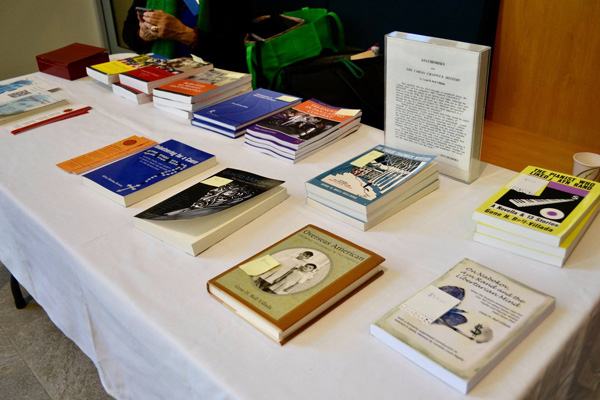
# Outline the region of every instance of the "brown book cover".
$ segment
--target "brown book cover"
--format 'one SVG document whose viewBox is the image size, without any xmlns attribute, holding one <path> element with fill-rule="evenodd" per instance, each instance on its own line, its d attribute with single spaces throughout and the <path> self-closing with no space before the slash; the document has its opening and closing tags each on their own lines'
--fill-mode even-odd
<svg viewBox="0 0 600 400">
<path fill-rule="evenodd" d="M 64 47 L 42 54 L 36 56 L 39 71 L 67 79 L 72 80 L 87 76 L 85 67 L 109 61 L 109 57 L 106 51 L 107 49 L 79 43 L 73 43 Z"/>
<path fill-rule="evenodd" d="M 308 225 L 209 281 L 207 287 L 209 293 L 272 339 L 282 344 L 382 273 L 380 266 L 384 258 L 362 247 L 313 225 Z M 251 262 L 255 263 L 264 259 L 275 260 L 275 267 L 252 277 L 239 266 L 246 266 Z"/>
</svg>

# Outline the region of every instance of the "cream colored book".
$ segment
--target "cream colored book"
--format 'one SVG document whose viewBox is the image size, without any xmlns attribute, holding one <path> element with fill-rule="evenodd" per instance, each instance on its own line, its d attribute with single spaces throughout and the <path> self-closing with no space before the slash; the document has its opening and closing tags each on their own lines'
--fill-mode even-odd
<svg viewBox="0 0 600 400">
<path fill-rule="evenodd" d="M 387 345 L 460 392 L 466 393 L 509 353 L 554 310 L 555 298 L 468 259 L 464 259 L 443 275 L 389 311 L 371 325 L 371 333 Z"/>
</svg>

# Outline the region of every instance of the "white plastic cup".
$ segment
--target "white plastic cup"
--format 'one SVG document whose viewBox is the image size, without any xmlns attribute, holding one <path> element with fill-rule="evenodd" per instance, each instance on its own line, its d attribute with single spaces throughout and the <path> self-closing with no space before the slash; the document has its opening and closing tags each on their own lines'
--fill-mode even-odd
<svg viewBox="0 0 600 400">
<path fill-rule="evenodd" d="M 576 153 L 573 157 L 574 162 L 573 171 L 573 175 L 582 178 L 595 181 L 599 181 L 600 177 L 600 154 L 593 153 L 587 152 Z"/>
</svg>

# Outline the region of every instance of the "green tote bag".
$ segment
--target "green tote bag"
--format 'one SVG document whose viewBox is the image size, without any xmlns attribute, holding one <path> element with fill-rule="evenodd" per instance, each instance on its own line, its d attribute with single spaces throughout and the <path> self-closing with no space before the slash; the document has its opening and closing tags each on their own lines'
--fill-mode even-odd
<svg viewBox="0 0 600 400">
<path fill-rule="evenodd" d="M 281 81 L 280 73 L 282 68 L 303 60 L 320 55 L 325 49 L 335 53 L 344 50 L 345 44 L 343 27 L 339 18 L 335 13 L 319 8 L 303 8 L 303 9 L 272 16 L 265 16 L 255 19 L 245 40 L 246 50 L 246 58 L 249 71 L 252 75 L 254 88 L 261 87 L 274 90 L 280 89 Z"/>
</svg>

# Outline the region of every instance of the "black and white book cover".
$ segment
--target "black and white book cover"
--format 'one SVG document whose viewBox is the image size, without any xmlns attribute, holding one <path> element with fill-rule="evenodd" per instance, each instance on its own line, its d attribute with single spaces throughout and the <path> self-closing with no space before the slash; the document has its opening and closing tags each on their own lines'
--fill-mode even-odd
<svg viewBox="0 0 600 400">
<path fill-rule="evenodd" d="M 137 218 L 160 221 L 190 220 L 215 214 L 243 203 L 284 183 L 284 181 L 272 179 L 241 170 L 227 168 L 163 201 L 135 216 Z"/>
</svg>

